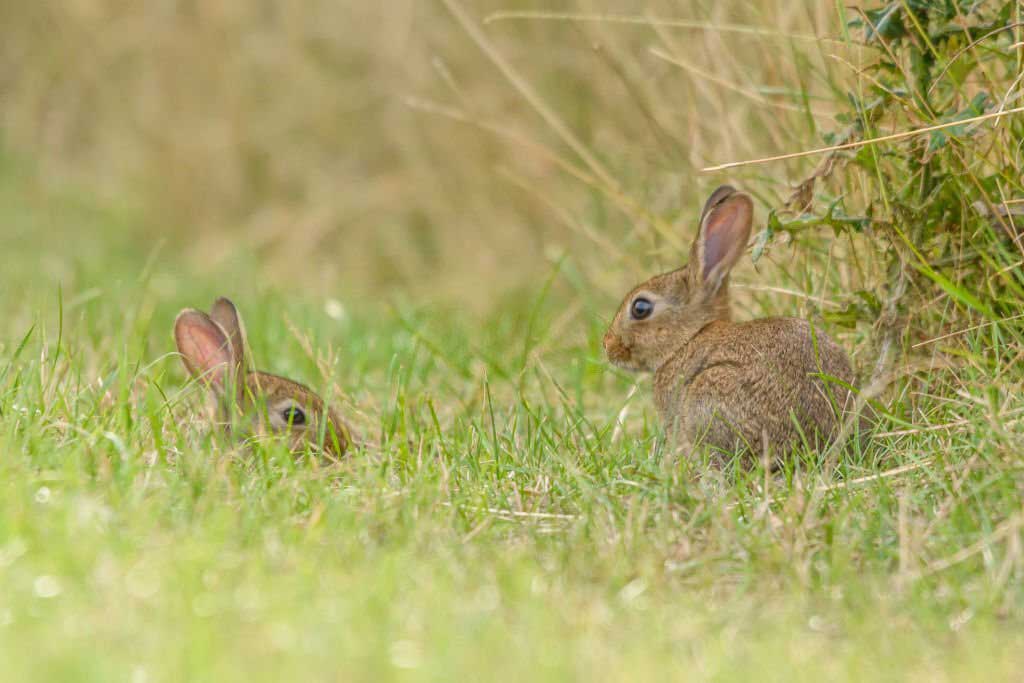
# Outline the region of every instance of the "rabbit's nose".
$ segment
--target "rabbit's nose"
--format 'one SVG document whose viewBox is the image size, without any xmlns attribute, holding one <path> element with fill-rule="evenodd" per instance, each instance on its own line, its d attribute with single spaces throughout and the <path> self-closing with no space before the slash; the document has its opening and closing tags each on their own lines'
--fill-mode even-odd
<svg viewBox="0 0 1024 683">
<path fill-rule="evenodd" d="M 610 331 L 604 336 L 603 343 L 604 349 L 609 360 L 616 362 L 624 360 L 628 355 L 628 351 L 626 346 L 618 336 Z"/>
</svg>

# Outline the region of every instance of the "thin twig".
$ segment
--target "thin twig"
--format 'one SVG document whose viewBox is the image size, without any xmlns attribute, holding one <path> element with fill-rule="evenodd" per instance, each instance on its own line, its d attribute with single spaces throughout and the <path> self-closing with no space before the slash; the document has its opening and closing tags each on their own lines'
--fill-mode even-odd
<svg viewBox="0 0 1024 683">
<path fill-rule="evenodd" d="M 731 162 L 715 166 L 702 168 L 700 172 L 705 173 L 744 166 L 805 157 L 830 152 L 857 148 L 872 144 L 907 138 L 934 131 L 973 123 L 1018 113 L 1024 112 L 1024 106 L 1009 110 L 993 112 L 963 120 L 949 122 L 875 138 L 815 149 L 743 161 Z"/>
<path fill-rule="evenodd" d="M 849 481 L 815 487 L 810 493 L 814 495 L 848 488 L 873 481 L 886 479 L 917 470 L 933 463 L 934 459 L 930 457 L 915 463 L 905 465 L 876 474 L 863 476 Z M 766 498 L 761 504 L 773 504 L 788 499 L 788 496 L 780 496 Z M 726 509 L 733 509 L 742 504 L 738 502 L 729 505 Z"/>
<path fill-rule="evenodd" d="M 758 292 L 768 292 L 782 294 L 812 302 L 824 307 L 839 309 L 843 307 L 841 303 L 816 295 L 809 294 L 799 291 L 775 286 L 740 283 L 730 283 L 730 288 Z"/>
<path fill-rule="evenodd" d="M 501 517 L 527 518 L 540 519 L 553 519 L 571 521 L 582 519 L 581 515 L 558 513 L 536 512 L 520 511 L 487 507 L 481 507 L 445 502 L 441 504 L 446 507 L 456 507 L 460 509 L 478 512 L 483 512 Z"/>
<path fill-rule="evenodd" d="M 670 19 L 638 15 L 583 13 L 536 11 L 499 11 L 486 16 L 483 23 L 512 20 L 540 20 L 585 23 L 610 23 L 701 30 L 723 33 L 736 33 L 769 37 L 841 44 L 846 45 L 844 41 L 829 37 L 821 37 L 810 34 L 792 33 L 746 25 L 682 19 Z"/>
<path fill-rule="evenodd" d="M 947 63 L 936 76 L 932 79 L 932 83 L 925 94 L 930 95 L 945 74 L 959 58 L 963 54 L 994 34 L 1021 26 L 1024 22 L 1015 22 L 1008 25 L 1001 26 L 986 33 L 958 50 L 955 54 L 951 56 Z"/>
<path fill-rule="evenodd" d="M 874 434 L 875 438 L 886 438 L 932 432 L 935 431 L 952 430 L 956 428 L 969 426 L 973 424 L 967 417 L 953 421 L 940 424 L 901 430 L 897 430 Z M 1011 417 L 1024 413 L 1024 408 L 1018 408 L 1005 411 L 998 415 L 996 417 L 1007 426 L 1019 423 L 1019 419 L 1010 420 Z"/>
<path fill-rule="evenodd" d="M 638 390 L 638 384 L 634 384 L 630 390 L 622 407 L 616 418 L 615 425 L 611 439 L 612 444 L 617 443 L 622 436 L 624 424 L 632 398 L 634 397 Z"/>
<path fill-rule="evenodd" d="M 790 104 L 785 102 L 776 102 L 755 91 L 736 84 L 697 67 L 676 56 L 670 55 L 658 48 L 652 47 L 648 49 L 652 55 L 668 63 L 683 69 L 689 73 L 698 77 L 707 82 L 711 82 L 754 101 L 764 106 L 773 107 L 787 111 L 802 113 L 809 111 L 812 115 L 820 117 L 829 117 L 834 116 L 834 112 L 825 112 Z"/>
</svg>

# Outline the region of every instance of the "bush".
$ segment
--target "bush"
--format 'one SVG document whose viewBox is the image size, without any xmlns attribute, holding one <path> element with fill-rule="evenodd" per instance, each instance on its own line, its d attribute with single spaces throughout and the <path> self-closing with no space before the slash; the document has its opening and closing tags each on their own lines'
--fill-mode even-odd
<svg viewBox="0 0 1024 683">
<path fill-rule="evenodd" d="M 995 372 L 1019 387 L 1024 281 L 1021 267 L 1022 243 L 1024 135 L 1021 24 L 1013 20 L 1016 2 L 989 3 L 946 1 L 892 2 L 872 10 L 857 11 L 847 27 L 858 34 L 872 55 L 861 70 L 860 87 L 846 92 L 847 110 L 836 117 L 840 127 L 822 136 L 826 145 L 848 147 L 826 153 L 781 210 L 771 212 L 760 245 L 782 234 L 795 237 L 814 227 L 828 228 L 837 236 L 865 236 L 861 244 L 884 257 L 884 274 L 875 284 L 849 293 L 842 308 L 824 313 L 827 319 L 840 324 L 873 321 L 879 358 L 873 374 L 879 379 L 895 357 L 893 344 L 899 340 L 903 353 L 924 362 L 916 366 L 936 370 L 943 350 L 989 375 Z M 937 128 L 929 132 L 885 141 L 886 136 L 923 128 Z M 989 115 L 1019 110 L 994 119 Z"/>
</svg>

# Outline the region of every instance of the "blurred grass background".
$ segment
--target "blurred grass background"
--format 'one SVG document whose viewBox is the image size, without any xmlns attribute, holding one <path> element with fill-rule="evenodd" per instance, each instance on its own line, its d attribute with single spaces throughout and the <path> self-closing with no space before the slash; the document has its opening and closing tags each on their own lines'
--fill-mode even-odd
<svg viewBox="0 0 1024 683">
<path fill-rule="evenodd" d="M 369 293 L 397 287 L 425 296 L 456 297 L 482 310 L 502 292 L 547 272 L 552 255 L 569 252 L 592 273 L 632 265 L 627 279 L 601 278 L 590 284 L 615 295 L 656 256 L 673 265 L 688 242 L 690 225 L 670 226 L 676 215 L 690 219 L 709 190 L 730 175 L 700 176 L 698 167 L 772 151 L 797 149 L 818 139 L 819 125 L 830 127 L 834 93 L 851 74 L 834 53 L 856 63 L 858 50 L 836 41 L 816 41 L 836 26 L 836 8 L 823 3 L 704 2 L 682 9 L 670 3 L 615 8 L 640 23 L 506 17 L 510 10 L 597 12 L 610 8 L 588 3 L 474 3 L 464 11 L 481 28 L 490 48 L 518 72 L 551 116 L 547 121 L 439 2 L 160 2 L 135 4 L 79 0 L 74 2 L 4 3 L 1 68 L 4 144 L 50 181 L 67 181 L 141 210 L 131 229 L 139 241 L 165 240 L 210 271 L 240 253 L 259 255 L 262 281 Z M 769 203 L 788 192 L 786 167 L 775 167 L 738 178 Z M 659 14 L 692 20 L 689 27 L 643 23 Z M 592 164 L 577 156 L 567 136 L 586 153 Z"/>
<path fill-rule="evenodd" d="M 865 16 L 834 2 L 719 2 L 257 1 L 0 0 L 0 524 L 0 657 L 12 679 L 85 680 L 680 679 L 1012 679 L 1021 666 L 1024 580 L 1020 397 L 1024 385 L 1020 233 L 1012 226 L 1021 191 L 1021 118 L 854 152 L 701 174 L 702 167 L 891 133 L 969 115 L 976 96 L 990 95 L 983 111 L 1020 106 L 1021 6 L 1004 1 L 975 17 L 961 1 L 950 29 L 978 39 L 992 20 L 1013 27 L 988 39 L 927 45 L 898 1 Z M 711 471 L 666 457 L 645 381 L 607 368 L 599 339 L 621 296 L 635 281 L 684 261 L 701 202 L 723 181 L 755 194 L 758 239 L 733 280 L 739 318 L 785 313 L 822 319 L 865 376 L 889 380 L 878 398 L 891 411 L 873 450 L 846 454 L 834 472 L 810 456 L 778 474 Z M 344 407 L 366 444 L 337 469 L 291 458 L 271 443 L 246 452 L 212 438 L 171 346 L 170 325 L 180 307 L 205 305 L 223 293 L 239 302 L 259 365 L 308 382 Z M 848 19 L 897 17 L 872 45 Z M 940 86 L 923 97 L 914 79 L 924 72 Z M 933 21 L 920 34 L 945 35 Z"/>
</svg>

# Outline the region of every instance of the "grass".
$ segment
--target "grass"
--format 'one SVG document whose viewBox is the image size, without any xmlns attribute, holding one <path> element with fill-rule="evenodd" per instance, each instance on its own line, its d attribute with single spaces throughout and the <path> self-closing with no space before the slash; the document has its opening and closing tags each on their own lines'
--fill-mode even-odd
<svg viewBox="0 0 1024 683">
<path fill-rule="evenodd" d="M 1024 584 L 1021 397 L 1024 338 L 1018 244 L 965 208 L 971 197 L 1019 197 L 1018 125 L 949 133 L 922 172 L 914 142 L 871 146 L 816 171 L 816 212 L 768 212 L 755 267 L 741 265 L 735 282 L 739 317 L 789 313 L 822 319 L 868 378 L 881 359 L 887 417 L 869 449 L 847 449 L 835 468 L 810 453 L 775 473 L 712 468 L 670 456 L 655 416 L 648 381 L 608 367 L 599 340 L 620 296 L 632 282 L 682 258 L 702 192 L 726 177 L 697 176 L 700 166 L 819 146 L 852 92 L 866 102 L 879 72 L 851 70 L 875 59 L 846 39 L 822 3 L 714 3 L 695 12 L 698 31 L 591 16 L 514 17 L 493 3 L 413 3 L 376 10 L 359 3 L 282 4 L 279 32 L 240 2 L 225 0 L 201 20 L 96 1 L 64 12 L 50 2 L 6 7 L 0 78 L 8 87 L 0 178 L 0 316 L 0 659 L 10 680 L 822 680 L 1013 680 L 1024 664 Z M 177 311 L 224 294 L 240 305 L 258 366 L 307 382 L 343 409 L 363 442 L 340 466 L 290 456 L 271 440 L 243 449 L 222 441 L 203 420 L 203 398 L 172 353 L 171 325 Z M 940 117 L 893 88 L 893 111 L 858 109 L 842 122 L 866 138 L 936 123 Z M 797 160 L 787 167 L 742 167 L 732 179 L 757 195 L 761 217 L 813 171 Z M 944 112 L 1015 77 L 982 50 L 983 78 L 936 91 Z M 763 28 L 732 44 L 714 26 Z M 320 26 L 354 26 L 348 41 L 326 40 Z M 460 24 L 491 16 L 478 36 Z M 236 59 L 216 61 L 225 42 Z"/>
<path fill-rule="evenodd" d="M 598 312 L 589 301 L 574 319 L 592 321 L 581 342 L 560 342 L 557 328 L 564 292 L 523 291 L 483 317 L 441 305 L 356 303 L 340 321 L 326 314 L 326 299 L 274 290 L 240 292 L 238 298 L 260 363 L 330 391 L 343 386 L 367 445 L 338 468 L 292 458 L 271 442 L 250 453 L 219 442 L 196 416 L 202 405 L 171 350 L 170 327 L 177 305 L 206 302 L 223 289 L 225 274 L 193 273 L 182 263 L 116 245 L 116 235 L 132 219 L 57 192 L 28 200 L 24 179 L 8 173 L 3 181 L 5 213 L 23 235 L 5 253 L 7 332 L 2 341 L 0 501 L 0 652 L 12 679 L 57 680 L 506 679 L 769 678 L 1008 678 L 1021 666 L 1020 472 L 1015 429 L 982 404 L 962 414 L 967 424 L 933 430 L 956 411 L 935 404 L 931 423 L 910 434 L 886 439 L 880 453 L 849 456 L 833 479 L 809 462 L 774 479 L 761 472 L 710 475 L 666 457 L 645 388 L 626 404 L 633 379 L 607 371 L 600 357 Z M 322 354 L 337 353 L 326 374 L 303 349 L 306 337 Z M 53 274 L 25 267 L 45 242 Z M 232 265 L 228 279 L 244 278 L 251 264 Z M 965 374 L 958 381 L 982 390 L 984 378 Z M 110 246 L 101 261 L 87 250 L 96 242 Z M 626 413 L 623 434 L 614 434 L 619 412 Z M 877 476 L 906 465 L 920 466 L 893 476 Z M 816 492 L 825 480 L 840 487 Z"/>
</svg>

